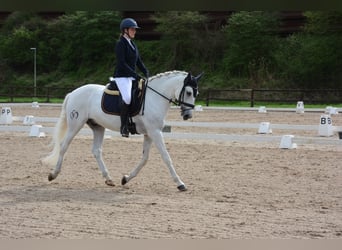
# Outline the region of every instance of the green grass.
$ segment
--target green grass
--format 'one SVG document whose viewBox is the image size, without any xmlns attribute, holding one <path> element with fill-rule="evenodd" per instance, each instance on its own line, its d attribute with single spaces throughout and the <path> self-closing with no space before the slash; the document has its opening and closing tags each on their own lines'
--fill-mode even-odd
<svg viewBox="0 0 342 250">
<path fill-rule="evenodd" d="M 23 97 L 19 97 L 13 98 L 11 101 L 11 98 L 8 98 L 0 97 L 0 103 L 11 103 L 9 102 L 17 103 L 29 103 L 33 102 L 44 103 L 48 102 L 46 98 Z M 49 103 L 62 103 L 64 99 L 56 98 L 50 98 Z"/>
<path fill-rule="evenodd" d="M 250 107 L 250 102 L 248 101 L 210 101 L 209 103 L 209 107 L 216 107 L 214 106 L 221 107 Z M 264 106 L 267 108 L 296 108 L 297 104 L 298 103 L 274 103 L 258 102 L 254 102 L 254 107 Z M 326 108 L 327 106 L 340 107 L 342 108 L 342 104 L 305 104 L 305 101 L 304 103 L 304 107 L 307 108 Z M 206 106 L 206 102 L 201 100 L 200 101 L 196 101 L 196 105 L 199 105 Z"/>
</svg>

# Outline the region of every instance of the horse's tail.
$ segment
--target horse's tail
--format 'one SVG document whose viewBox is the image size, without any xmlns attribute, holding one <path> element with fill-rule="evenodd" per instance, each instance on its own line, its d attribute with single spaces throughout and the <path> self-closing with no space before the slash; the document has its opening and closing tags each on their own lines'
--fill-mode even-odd
<svg viewBox="0 0 342 250">
<path fill-rule="evenodd" d="M 65 137 L 67 129 L 66 107 L 69 96 L 69 94 L 67 94 L 64 101 L 62 105 L 62 108 L 59 119 L 55 127 L 51 144 L 53 146 L 53 150 L 51 151 L 49 155 L 42 159 L 41 162 L 44 164 L 53 166 L 57 163 L 60 151 L 60 144 L 63 138 Z"/>
</svg>

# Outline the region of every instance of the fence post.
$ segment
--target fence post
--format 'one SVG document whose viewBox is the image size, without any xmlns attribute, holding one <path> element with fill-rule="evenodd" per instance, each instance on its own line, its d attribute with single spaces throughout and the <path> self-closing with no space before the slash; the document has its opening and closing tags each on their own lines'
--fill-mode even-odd
<svg viewBox="0 0 342 250">
<path fill-rule="evenodd" d="M 12 85 L 10 88 L 10 96 L 11 102 L 15 102 L 13 101 L 14 99 L 14 88 Z"/>
<path fill-rule="evenodd" d="M 51 102 L 50 101 L 50 87 L 47 87 L 47 103 Z"/>
<path fill-rule="evenodd" d="M 254 107 L 254 89 L 251 89 L 251 94 L 250 107 Z"/>
<path fill-rule="evenodd" d="M 210 93 L 210 89 L 208 89 L 207 93 L 206 102 L 206 106 L 209 106 Z"/>
</svg>

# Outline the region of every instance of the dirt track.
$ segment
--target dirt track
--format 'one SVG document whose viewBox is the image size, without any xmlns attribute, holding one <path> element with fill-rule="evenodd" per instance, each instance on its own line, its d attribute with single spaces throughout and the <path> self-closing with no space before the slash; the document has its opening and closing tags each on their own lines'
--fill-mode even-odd
<svg viewBox="0 0 342 250">
<path fill-rule="evenodd" d="M 64 160 L 62 172 L 54 182 L 48 182 L 47 177 L 50 169 L 40 164 L 39 159 L 49 152 L 50 135 L 44 138 L 29 137 L 24 133 L 1 132 L 0 137 L 0 155 L 2 159 L 0 169 L 0 239 L 44 239 L 55 238 L 79 239 L 90 238 L 122 239 L 141 238 L 145 239 L 178 238 L 194 239 L 205 238 L 225 239 L 318 238 L 342 238 L 342 150 L 341 146 L 317 145 L 301 145 L 295 150 L 279 149 L 276 143 L 246 143 L 166 139 L 167 147 L 178 173 L 189 189 L 186 193 L 178 191 L 154 146 L 151 151 L 149 162 L 137 177 L 124 187 L 120 185 L 121 176 L 127 173 L 140 161 L 142 145 L 140 137 L 122 138 L 106 138 L 103 147 L 104 160 L 115 182 L 115 187 L 106 186 L 91 152 L 91 137 L 78 135 L 72 143 Z M 271 112 L 264 114 L 253 112 L 219 111 L 194 112 L 194 121 L 216 121 L 256 123 L 264 121 L 282 124 L 318 124 L 320 114 L 314 113 L 299 114 Z M 15 116 L 32 115 L 58 117 L 60 107 L 23 108 L 11 107 Z M 214 133 L 256 134 L 254 130 L 188 128 L 176 127 L 171 130 L 181 132 L 196 131 Z M 171 109 L 167 120 L 180 121 L 179 111 Z M 316 131 L 290 131 L 295 135 L 318 136 Z M 333 117 L 333 123 L 342 127 L 342 118 L 340 114 Z M 279 135 L 289 131 L 272 131 Z"/>
</svg>

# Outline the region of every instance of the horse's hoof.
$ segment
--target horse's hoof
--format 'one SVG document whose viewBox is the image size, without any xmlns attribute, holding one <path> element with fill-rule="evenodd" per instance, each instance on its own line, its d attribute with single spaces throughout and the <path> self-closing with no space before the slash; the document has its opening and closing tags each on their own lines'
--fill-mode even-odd
<svg viewBox="0 0 342 250">
<path fill-rule="evenodd" d="M 183 185 L 185 184 L 181 185 L 177 187 L 179 191 L 187 191 L 187 189 L 185 185 Z"/>
<path fill-rule="evenodd" d="M 124 175 L 121 181 L 121 184 L 124 185 L 127 183 L 126 175 L 125 177 Z"/>
<path fill-rule="evenodd" d="M 51 172 L 48 177 L 48 180 L 51 181 L 55 179 L 55 178 Z"/>
<path fill-rule="evenodd" d="M 106 184 L 109 186 L 115 186 L 114 182 L 111 180 L 106 180 L 105 183 Z"/>
</svg>

